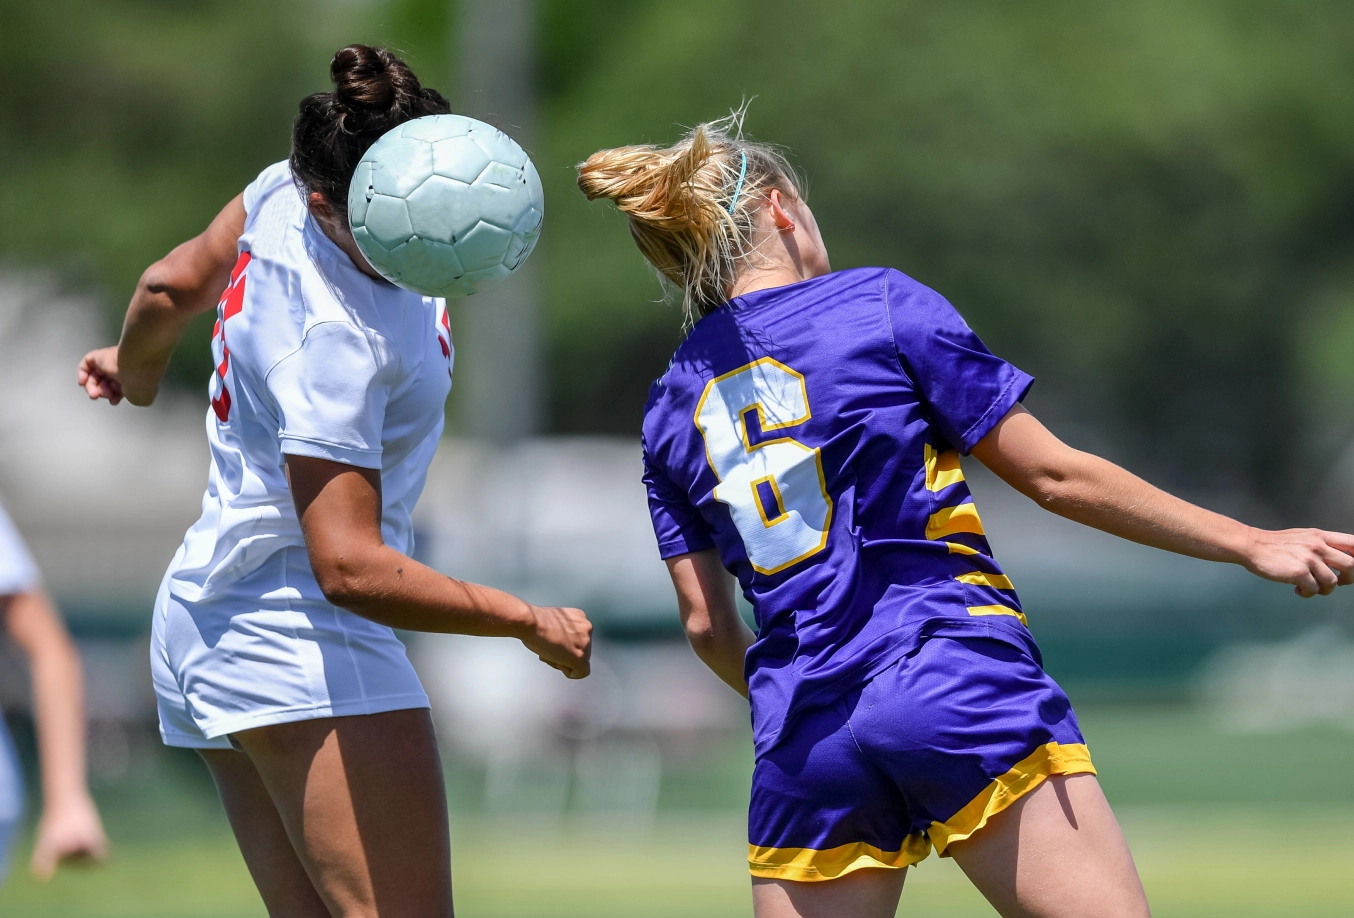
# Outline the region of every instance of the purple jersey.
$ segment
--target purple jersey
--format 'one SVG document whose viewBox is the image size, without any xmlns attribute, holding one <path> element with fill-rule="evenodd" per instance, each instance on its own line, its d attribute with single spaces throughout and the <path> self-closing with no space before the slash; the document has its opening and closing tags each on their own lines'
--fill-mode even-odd
<svg viewBox="0 0 1354 918">
<path fill-rule="evenodd" d="M 759 635 L 746 660 L 757 749 L 767 750 L 796 713 L 871 679 L 931 634 L 1024 630 L 1024 614 L 1010 582 L 994 561 L 958 461 L 1027 393 L 1033 378 L 990 353 L 945 298 L 897 271 L 870 268 L 844 271 L 735 298 L 697 323 L 651 391 L 643 427 L 646 480 L 657 541 L 664 558 L 715 547 L 754 607 Z"/>
</svg>

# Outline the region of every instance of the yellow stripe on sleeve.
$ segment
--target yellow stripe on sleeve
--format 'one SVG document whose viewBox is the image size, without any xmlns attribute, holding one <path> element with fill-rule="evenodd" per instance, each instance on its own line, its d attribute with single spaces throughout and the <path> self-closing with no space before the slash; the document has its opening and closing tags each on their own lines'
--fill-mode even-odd
<svg viewBox="0 0 1354 918">
<path fill-rule="evenodd" d="M 958 542 L 945 542 L 950 554 L 973 555 L 977 555 L 981 553 L 976 549 Z"/>
<path fill-rule="evenodd" d="M 926 486 L 929 491 L 936 492 L 965 480 L 957 451 L 949 450 L 939 453 L 929 444 L 924 444 L 924 458 L 926 473 Z"/>
<path fill-rule="evenodd" d="M 988 616 L 999 615 L 1016 617 L 1028 627 L 1026 616 L 1020 611 L 1004 605 L 967 606 L 967 611 L 970 616 Z"/>
<path fill-rule="evenodd" d="M 939 540 L 945 536 L 960 533 L 984 535 L 984 531 L 975 503 L 967 502 L 953 507 L 943 508 L 930 516 L 927 523 L 925 535 L 928 540 Z"/>
<path fill-rule="evenodd" d="M 955 578 L 958 582 L 972 585 L 983 586 L 1001 590 L 1015 590 L 1009 577 L 999 574 L 991 574 L 980 571 L 974 571 L 960 575 Z"/>
</svg>

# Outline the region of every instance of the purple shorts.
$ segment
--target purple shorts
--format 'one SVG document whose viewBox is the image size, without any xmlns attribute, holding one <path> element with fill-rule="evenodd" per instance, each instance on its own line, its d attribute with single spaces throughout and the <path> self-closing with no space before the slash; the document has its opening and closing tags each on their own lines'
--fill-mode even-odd
<svg viewBox="0 0 1354 918">
<path fill-rule="evenodd" d="M 1052 774 L 1096 773 L 1066 693 L 1043 671 L 1037 646 L 1021 623 L 928 637 L 893 666 L 830 703 L 802 713 L 784 729 L 777 743 L 758 757 L 754 771 L 749 824 L 749 864 L 753 876 L 800 881 L 830 880 L 861 868 L 905 868 L 925 858 L 933 847 L 943 856 L 948 845 L 966 838 Z"/>
</svg>

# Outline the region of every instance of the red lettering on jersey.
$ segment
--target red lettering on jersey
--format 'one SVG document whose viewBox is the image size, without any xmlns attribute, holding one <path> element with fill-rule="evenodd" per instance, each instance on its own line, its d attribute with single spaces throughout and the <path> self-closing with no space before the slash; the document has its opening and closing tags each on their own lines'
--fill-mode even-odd
<svg viewBox="0 0 1354 918">
<path fill-rule="evenodd" d="M 449 321 L 449 313 L 445 303 L 441 311 L 440 324 L 446 332 L 445 339 L 439 332 L 438 339 L 444 358 L 450 360 L 452 355 L 451 347 L 449 343 L 452 339 L 451 331 Z M 449 376 L 453 375 L 449 367 Z"/>
<path fill-rule="evenodd" d="M 246 279 L 245 271 L 251 260 L 251 254 L 246 251 L 241 253 L 231 273 L 230 282 L 218 305 L 218 318 L 213 328 L 212 345 L 215 357 L 219 340 L 219 358 L 211 385 L 210 404 L 219 421 L 225 424 L 229 419 L 231 399 L 226 383 L 230 354 L 225 339 L 225 323 L 232 317 L 240 313 L 243 307 Z"/>
</svg>

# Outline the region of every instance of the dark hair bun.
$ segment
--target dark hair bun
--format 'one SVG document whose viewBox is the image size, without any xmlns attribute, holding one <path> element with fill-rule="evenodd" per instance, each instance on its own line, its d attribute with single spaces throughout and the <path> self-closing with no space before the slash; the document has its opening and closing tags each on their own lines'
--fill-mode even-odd
<svg viewBox="0 0 1354 918">
<path fill-rule="evenodd" d="M 337 51 L 329 67 L 335 91 L 313 94 L 302 101 L 293 129 L 291 160 L 293 178 L 308 192 L 320 192 L 339 213 L 346 213 L 347 190 L 357 163 L 369 147 L 387 131 L 414 118 L 451 111 L 447 101 L 433 89 L 424 87 L 405 62 L 384 48 L 355 44 Z"/>
<path fill-rule="evenodd" d="M 335 54 L 330 67 L 337 103 L 349 111 L 372 110 L 386 110 L 407 106 L 410 99 L 419 95 L 422 89 L 419 81 L 404 61 L 384 49 L 358 44 L 342 48 Z"/>
</svg>

